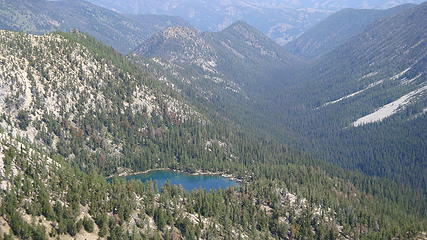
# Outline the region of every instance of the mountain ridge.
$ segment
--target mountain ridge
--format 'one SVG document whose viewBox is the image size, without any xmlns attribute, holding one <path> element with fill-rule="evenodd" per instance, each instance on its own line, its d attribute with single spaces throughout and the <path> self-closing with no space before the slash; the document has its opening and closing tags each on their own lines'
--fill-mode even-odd
<svg viewBox="0 0 427 240">
<path fill-rule="evenodd" d="M 48 1 L 44 0 L 30 1 L 22 0 L 21 2 L 9 0 L 1 0 L 0 13 L 0 25 L 3 29 L 28 32 L 39 34 L 56 31 L 68 31 L 76 29 L 91 34 L 96 38 L 113 47 L 123 53 L 128 53 L 150 35 L 164 28 L 175 24 L 180 25 L 189 25 L 181 19 L 176 17 L 160 16 L 145 16 L 141 17 L 131 16 L 125 16 L 118 13 L 98 6 L 82 0 L 76 1 L 65 0 L 61 1 Z"/>
<path fill-rule="evenodd" d="M 256 81 L 256 77 L 260 76 L 259 72 L 273 72 L 285 71 L 295 65 L 300 64 L 300 60 L 288 53 L 266 36 L 256 29 L 243 21 L 239 21 L 220 32 L 199 32 L 190 28 L 179 28 L 173 27 L 159 33 L 148 40 L 135 50 L 132 54 L 150 58 L 157 57 L 178 64 L 196 67 L 200 73 L 213 74 L 217 77 L 240 84 L 246 84 Z M 240 69 L 241 76 L 235 75 L 237 69 Z M 247 77 L 246 83 L 240 80 Z"/>
<path fill-rule="evenodd" d="M 331 51 L 362 32 L 375 22 L 380 20 L 383 18 L 394 15 L 407 10 L 416 6 L 413 4 L 405 4 L 392 8 L 383 10 L 373 9 L 344 9 L 331 15 L 310 29 L 294 40 L 285 45 L 285 49 L 298 56 L 308 59 L 314 59 Z"/>
<path fill-rule="evenodd" d="M 113 1 L 93 0 L 92 2 L 101 6 L 121 12 L 125 13 L 142 14 L 163 14 L 180 16 L 202 31 L 212 31 L 216 32 L 224 29 L 235 21 L 242 20 L 249 22 L 273 39 L 275 39 L 278 43 L 283 44 L 300 34 L 313 21 L 317 21 L 327 15 L 321 11 L 318 12 L 301 9 L 294 9 L 284 6 L 277 6 L 273 7 L 267 6 L 262 3 L 258 3 L 246 1 L 232 1 L 215 3 L 211 2 L 195 1 L 167 1 L 160 4 L 144 0 L 128 1 L 123 4 L 119 4 Z"/>
<path fill-rule="evenodd" d="M 128 0 L 124 2 L 120 2 L 109 0 L 91 0 L 91 2 L 99 5 L 122 13 L 145 14 L 162 14 L 173 15 L 182 17 L 198 29 L 202 31 L 221 31 L 234 22 L 240 20 L 245 21 L 259 29 L 264 33 L 281 45 L 293 40 L 314 25 L 332 13 L 340 10 L 344 8 L 389 8 L 403 3 L 414 2 L 418 3 L 423 2 L 420 0 L 399 0 L 353 1 L 355 0 L 343 1 L 318 1 L 308 0 L 300 1 L 288 0 L 284 1 L 272 0 L 265 1 L 257 0 L 234 0 L 214 2 L 208 2 L 201 0 L 194 1 L 186 0 L 168 0 L 161 3 L 153 0 Z"/>
</svg>

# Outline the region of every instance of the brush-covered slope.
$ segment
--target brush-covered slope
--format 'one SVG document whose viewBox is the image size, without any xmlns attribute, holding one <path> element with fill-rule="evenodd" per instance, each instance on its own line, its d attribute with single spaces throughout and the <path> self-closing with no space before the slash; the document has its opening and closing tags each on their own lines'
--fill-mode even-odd
<svg viewBox="0 0 427 240">
<path fill-rule="evenodd" d="M 296 39 L 286 44 L 285 49 L 298 56 L 308 59 L 316 58 L 331 51 L 340 45 L 341 45 L 353 37 L 361 33 L 371 24 L 380 19 L 391 16 L 416 6 L 412 4 L 407 4 L 385 10 L 375 9 L 345 9 L 331 15 L 316 25 L 311 28 Z"/>
<path fill-rule="evenodd" d="M 97 6 L 81 0 L 48 1 L 44 0 L 0 0 L 0 28 L 2 29 L 40 34 L 55 31 L 69 31 L 75 29 L 90 34 L 99 40 L 123 53 L 127 53 L 131 51 L 145 39 L 166 27 L 172 26 L 187 25 L 184 21 L 177 17 L 157 16 L 125 16 L 113 11 L 106 9 Z"/>
</svg>

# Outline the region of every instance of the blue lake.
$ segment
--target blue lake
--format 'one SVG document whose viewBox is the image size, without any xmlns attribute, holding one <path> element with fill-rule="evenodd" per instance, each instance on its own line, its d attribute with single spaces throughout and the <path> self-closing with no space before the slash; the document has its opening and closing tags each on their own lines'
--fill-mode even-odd
<svg viewBox="0 0 427 240">
<path fill-rule="evenodd" d="M 235 181 L 225 177 L 218 175 L 193 175 L 171 171 L 161 170 L 143 174 L 135 175 L 124 177 L 128 180 L 139 180 L 143 182 L 151 181 L 155 181 L 160 189 L 167 181 L 171 184 L 177 185 L 181 185 L 185 190 L 190 191 L 197 189 L 202 189 L 207 191 L 214 190 L 224 189 L 235 186 L 238 186 L 239 183 Z"/>
</svg>

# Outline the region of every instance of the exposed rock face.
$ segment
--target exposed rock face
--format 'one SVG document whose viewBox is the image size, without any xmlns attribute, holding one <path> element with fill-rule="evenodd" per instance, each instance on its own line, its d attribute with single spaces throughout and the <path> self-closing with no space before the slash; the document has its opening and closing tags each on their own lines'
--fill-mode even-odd
<svg viewBox="0 0 427 240">
<path fill-rule="evenodd" d="M 217 72 L 213 68 L 218 60 L 218 56 L 216 56 L 214 47 L 199 33 L 194 29 L 186 27 L 170 27 L 148 40 L 136 49 L 133 53 L 149 58 L 153 57 L 157 57 L 174 63 L 195 65 L 202 69 L 215 73 Z"/>
</svg>

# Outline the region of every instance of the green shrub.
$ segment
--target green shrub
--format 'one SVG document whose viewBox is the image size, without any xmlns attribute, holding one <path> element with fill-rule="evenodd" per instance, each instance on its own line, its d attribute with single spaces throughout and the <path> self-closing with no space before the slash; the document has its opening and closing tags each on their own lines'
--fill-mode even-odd
<svg viewBox="0 0 427 240">
<path fill-rule="evenodd" d="M 86 231 L 90 233 L 93 232 L 94 228 L 94 223 L 92 219 L 86 216 L 83 219 L 83 226 L 85 230 Z"/>
<path fill-rule="evenodd" d="M 28 112 L 26 111 L 20 110 L 16 118 L 18 121 L 18 125 L 20 129 L 25 130 L 26 130 L 30 123 L 31 122 L 30 117 Z"/>
</svg>

